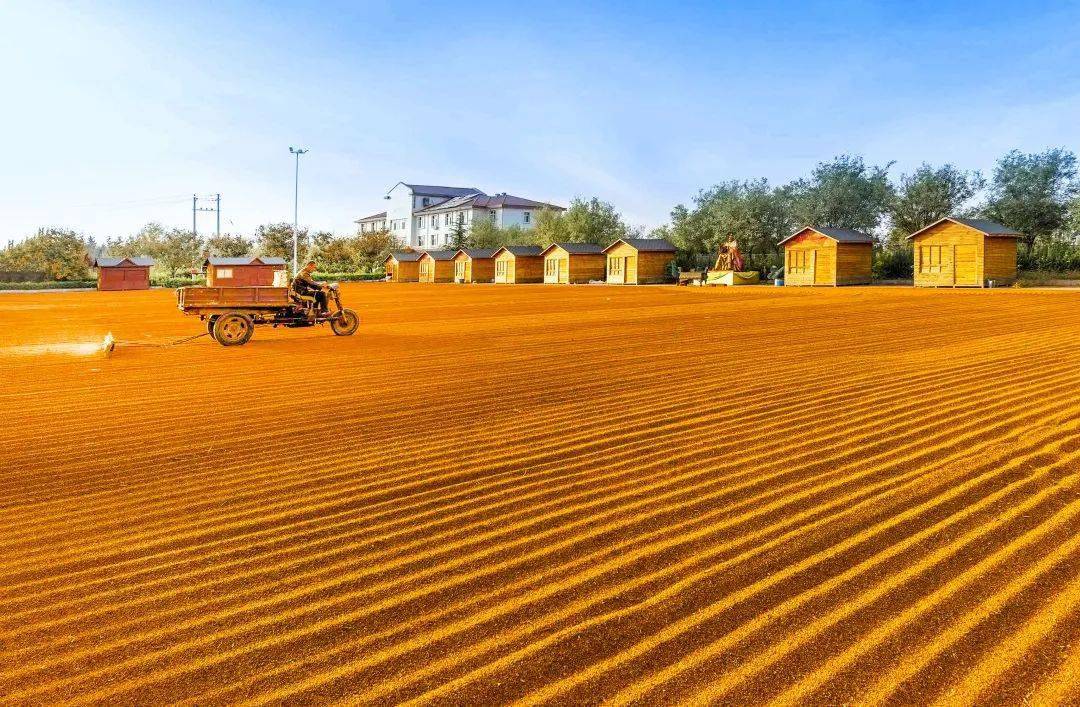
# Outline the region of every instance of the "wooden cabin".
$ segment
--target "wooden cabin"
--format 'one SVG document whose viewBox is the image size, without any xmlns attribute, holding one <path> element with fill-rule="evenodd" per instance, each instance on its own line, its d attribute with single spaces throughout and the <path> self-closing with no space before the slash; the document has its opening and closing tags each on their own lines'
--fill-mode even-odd
<svg viewBox="0 0 1080 707">
<path fill-rule="evenodd" d="M 143 290 L 150 289 L 150 268 L 154 265 L 154 261 L 151 257 L 135 256 L 133 257 L 99 257 L 93 261 L 92 266 L 98 270 L 97 289 L 102 291 Z"/>
<path fill-rule="evenodd" d="M 1014 230 L 989 220 L 945 217 L 907 237 L 913 242 L 914 270 L 914 285 L 920 287 L 985 287 L 991 280 L 996 284 L 1010 284 L 1017 278 L 1017 244 L 1022 235 Z"/>
<path fill-rule="evenodd" d="M 544 259 L 544 283 L 553 284 L 566 284 L 587 283 L 594 280 L 605 280 L 607 258 L 602 247 L 597 245 L 584 243 L 554 243 L 543 250 L 542 255 Z"/>
<path fill-rule="evenodd" d="M 419 282 L 440 283 L 453 281 L 455 264 L 453 259 L 457 251 L 445 250 L 424 251 L 419 260 Z"/>
<path fill-rule="evenodd" d="M 670 282 L 673 278 L 670 270 L 676 254 L 676 248 L 665 239 L 635 238 L 618 239 L 602 251 L 606 257 L 606 282 L 610 284 L 644 284 Z"/>
<path fill-rule="evenodd" d="M 422 253 L 413 251 L 398 251 L 389 253 L 384 260 L 384 268 L 388 280 L 392 282 L 419 282 L 419 263 Z"/>
<path fill-rule="evenodd" d="M 872 281 L 873 238 L 869 235 L 856 230 L 827 227 L 805 227 L 780 242 L 785 251 L 784 284 L 790 286 L 834 286 L 868 284 Z"/>
<path fill-rule="evenodd" d="M 270 256 L 244 257 L 223 257 L 211 256 L 204 261 L 207 287 L 273 286 L 276 272 L 286 271 L 286 263 L 283 258 Z"/>
<path fill-rule="evenodd" d="M 494 279 L 496 283 L 516 284 L 527 283 L 542 283 L 544 278 L 542 249 L 538 246 L 516 246 L 512 245 L 499 248 L 493 256 L 495 265 Z"/>
<path fill-rule="evenodd" d="M 494 281 L 495 265 L 494 257 L 495 249 L 461 249 L 454 255 L 454 282 L 473 283 L 489 283 Z"/>
</svg>

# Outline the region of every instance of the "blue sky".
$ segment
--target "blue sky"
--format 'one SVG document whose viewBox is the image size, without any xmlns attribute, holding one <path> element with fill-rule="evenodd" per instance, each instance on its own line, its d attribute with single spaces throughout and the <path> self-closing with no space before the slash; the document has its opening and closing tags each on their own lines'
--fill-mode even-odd
<svg viewBox="0 0 1080 707">
<path fill-rule="evenodd" d="M 1080 4 L 901 2 L 616 3 L 519 5 L 474 3 L 206 3 L 64 2 L 8 0 L 0 5 L 0 69 L 6 101 L 0 117 L 5 146 L 0 181 L 0 239 L 20 238 L 42 225 L 67 226 L 99 238 L 130 233 L 149 220 L 182 226 L 190 223 L 190 194 L 222 192 L 224 230 L 249 234 L 258 223 L 292 219 L 292 144 L 311 148 L 301 163 L 301 223 L 347 234 L 355 218 L 382 209 L 381 195 L 398 180 L 478 187 L 562 204 L 578 194 L 609 200 L 635 225 L 663 224 L 672 206 L 720 180 L 764 176 L 777 184 L 807 173 L 816 163 L 847 151 L 877 164 L 896 159 L 895 174 L 929 161 L 988 171 L 1007 149 L 1034 151 L 1057 145 L 1080 151 Z"/>
</svg>

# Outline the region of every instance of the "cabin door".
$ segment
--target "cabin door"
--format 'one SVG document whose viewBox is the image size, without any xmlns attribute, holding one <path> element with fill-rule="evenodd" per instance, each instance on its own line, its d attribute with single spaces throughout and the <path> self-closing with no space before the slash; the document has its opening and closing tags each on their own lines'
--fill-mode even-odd
<svg viewBox="0 0 1080 707">
<path fill-rule="evenodd" d="M 638 280 L 637 263 L 637 256 L 628 256 L 625 260 L 625 268 L 626 278 L 625 282 L 631 284 L 637 284 Z"/>
<path fill-rule="evenodd" d="M 820 250 L 816 249 L 811 252 L 811 280 L 814 285 L 828 285 L 833 283 L 828 281 L 825 265 L 825 256 L 822 255 Z"/>
<path fill-rule="evenodd" d="M 456 261 L 455 264 L 455 280 L 461 282 L 465 281 L 465 261 Z"/>
<path fill-rule="evenodd" d="M 960 286 L 975 286 L 979 284 L 977 273 L 977 248 L 973 245 L 954 245 L 954 251 L 953 262 L 954 284 Z"/>
<path fill-rule="evenodd" d="M 565 258 L 560 258 L 558 261 L 558 282 L 565 284 L 569 282 L 568 267 L 569 261 Z"/>
</svg>

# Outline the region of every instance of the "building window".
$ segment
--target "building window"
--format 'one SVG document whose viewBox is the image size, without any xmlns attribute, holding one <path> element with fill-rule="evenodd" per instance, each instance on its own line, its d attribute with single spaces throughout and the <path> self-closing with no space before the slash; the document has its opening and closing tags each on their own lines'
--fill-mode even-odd
<svg viewBox="0 0 1080 707">
<path fill-rule="evenodd" d="M 943 254 L 945 246 L 939 245 L 925 245 L 920 247 L 920 272 L 930 274 L 940 274 L 943 270 Z"/>
<path fill-rule="evenodd" d="M 470 210 L 465 212 L 465 223 L 471 223 L 471 217 L 472 211 Z"/>
<path fill-rule="evenodd" d="M 430 205 L 430 198 L 426 197 L 422 197 L 421 202 L 422 206 L 426 206 Z"/>
<path fill-rule="evenodd" d="M 493 210 L 490 213 L 490 219 L 492 223 L 495 223 L 497 219 L 497 212 Z"/>
<path fill-rule="evenodd" d="M 444 225 L 450 225 L 451 221 L 451 215 L 449 212 L 444 215 Z"/>
<path fill-rule="evenodd" d="M 608 270 L 609 274 L 616 275 L 621 274 L 622 270 L 622 258 L 618 257 L 608 257 Z"/>
<path fill-rule="evenodd" d="M 545 260 L 545 275 L 549 277 L 555 276 L 558 266 L 558 258 L 550 258 Z"/>
<path fill-rule="evenodd" d="M 801 274 L 807 272 L 808 266 L 808 251 L 802 250 L 788 250 L 788 272 L 794 274 Z"/>
<path fill-rule="evenodd" d="M 507 272 L 507 261 L 503 260 L 498 260 L 500 261 L 496 261 L 496 276 L 501 277 L 505 277 Z"/>
<path fill-rule="evenodd" d="M 421 235 L 419 235 L 417 241 L 419 246 L 423 246 L 424 244 L 424 237 Z"/>
<path fill-rule="evenodd" d="M 523 222 L 528 225 L 531 221 L 531 212 L 525 211 L 527 212 L 523 212 Z"/>
<path fill-rule="evenodd" d="M 233 270 L 230 268 L 218 268 L 216 271 L 216 279 L 231 279 L 233 276 Z"/>
</svg>

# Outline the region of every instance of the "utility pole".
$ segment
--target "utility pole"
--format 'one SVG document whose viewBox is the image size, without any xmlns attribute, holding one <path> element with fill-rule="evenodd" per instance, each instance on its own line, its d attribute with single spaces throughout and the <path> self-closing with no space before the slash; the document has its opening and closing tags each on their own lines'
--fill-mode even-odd
<svg viewBox="0 0 1080 707">
<path fill-rule="evenodd" d="M 221 215 L 220 209 L 221 201 L 221 195 L 218 193 L 211 197 L 203 197 L 203 201 L 210 201 L 214 202 L 214 207 L 200 207 L 198 204 L 200 198 L 197 194 L 193 196 L 193 234 L 197 236 L 197 212 L 216 212 L 216 235 L 220 237 Z"/>
<path fill-rule="evenodd" d="M 290 153 L 295 155 L 294 207 L 293 242 L 293 276 L 295 277 L 298 272 L 298 187 L 299 157 L 310 150 L 303 148 L 296 148 L 289 146 Z"/>
</svg>

